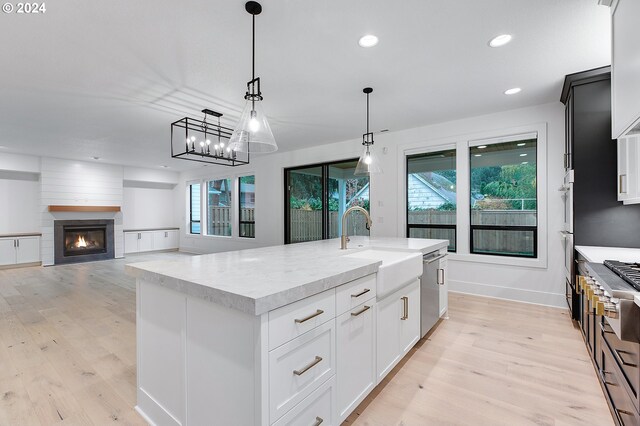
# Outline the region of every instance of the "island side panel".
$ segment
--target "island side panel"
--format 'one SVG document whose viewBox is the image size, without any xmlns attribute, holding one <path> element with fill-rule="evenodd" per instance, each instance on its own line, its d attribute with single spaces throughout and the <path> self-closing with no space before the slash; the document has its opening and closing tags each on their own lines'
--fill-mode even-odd
<svg viewBox="0 0 640 426">
<path fill-rule="evenodd" d="M 186 297 L 174 291 L 139 279 L 136 284 L 137 310 L 137 381 L 138 385 L 136 410 L 151 424 L 166 425 L 185 425 L 185 376 L 184 371 L 185 353 Z"/>
<path fill-rule="evenodd" d="M 267 352 L 266 333 L 261 332 L 262 324 L 266 330 L 267 315 L 257 316 L 249 314 L 198 298 L 187 296 L 186 376 L 187 418 L 188 424 L 199 425 L 211 424 L 230 425 L 268 425 L 263 420 L 262 399 L 267 400 L 266 383 L 261 383 L 262 373 L 268 373 L 267 368 L 261 368 L 261 354 Z"/>
<path fill-rule="evenodd" d="M 267 393 L 262 391 L 266 386 L 266 368 L 261 368 L 263 354 L 267 353 L 267 315 L 255 316 L 182 293 L 139 279 L 137 284 L 138 314 L 138 401 L 137 410 L 152 424 L 162 425 L 219 424 L 266 425 L 268 416 Z"/>
</svg>

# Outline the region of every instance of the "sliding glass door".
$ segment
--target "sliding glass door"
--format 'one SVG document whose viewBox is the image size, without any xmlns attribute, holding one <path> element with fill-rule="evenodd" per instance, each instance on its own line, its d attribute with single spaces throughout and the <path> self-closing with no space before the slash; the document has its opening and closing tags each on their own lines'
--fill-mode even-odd
<svg viewBox="0 0 640 426">
<path fill-rule="evenodd" d="M 298 167 L 285 170 L 285 244 L 331 238 L 338 238 L 341 234 L 341 218 L 344 212 L 351 206 L 358 205 L 369 211 L 369 176 L 354 176 L 357 159 L 339 162 L 319 164 L 311 166 Z M 364 215 L 358 213 L 354 213 L 349 216 L 347 223 L 347 235 L 369 235 Z"/>
</svg>

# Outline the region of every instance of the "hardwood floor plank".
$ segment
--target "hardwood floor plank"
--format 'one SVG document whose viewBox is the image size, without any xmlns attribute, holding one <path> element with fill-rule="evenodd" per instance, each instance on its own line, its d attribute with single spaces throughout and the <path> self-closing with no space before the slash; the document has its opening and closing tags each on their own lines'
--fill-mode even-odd
<svg viewBox="0 0 640 426">
<path fill-rule="evenodd" d="M 613 425 L 612 419 L 578 329 L 574 327 L 566 310 L 451 293 L 449 319 L 441 322 L 431 335 L 423 339 L 347 420 L 345 424 L 378 426 L 469 425 Z M 123 273 L 126 262 L 181 258 L 181 253 L 158 253 L 131 256 L 126 259 L 70 265 L 0 270 L 0 426 L 146 424 L 136 412 L 135 281 Z"/>
</svg>

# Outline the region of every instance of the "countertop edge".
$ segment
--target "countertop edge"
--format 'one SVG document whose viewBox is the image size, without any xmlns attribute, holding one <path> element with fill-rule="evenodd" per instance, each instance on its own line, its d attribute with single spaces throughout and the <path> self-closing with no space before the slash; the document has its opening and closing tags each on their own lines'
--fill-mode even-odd
<svg viewBox="0 0 640 426">
<path fill-rule="evenodd" d="M 27 232 L 25 233 L 18 233 L 6 234 L 2 234 L 1 233 L 0 238 L 8 238 L 23 237 L 38 236 L 42 236 L 42 233 L 38 232 Z"/>
</svg>

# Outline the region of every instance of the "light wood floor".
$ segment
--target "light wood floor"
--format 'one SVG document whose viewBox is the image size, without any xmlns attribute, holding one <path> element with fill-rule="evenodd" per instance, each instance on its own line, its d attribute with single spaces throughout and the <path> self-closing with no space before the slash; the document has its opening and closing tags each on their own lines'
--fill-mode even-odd
<svg viewBox="0 0 640 426">
<path fill-rule="evenodd" d="M 450 295 L 450 319 L 442 322 L 428 340 L 423 340 L 356 411 L 345 423 L 357 425 L 409 426 L 418 425 L 613 425 L 612 420 L 578 329 L 573 327 L 565 310 L 556 309 L 457 294 Z M 74 265 L 0 270 L 0 425 L 68 425 L 145 424 L 134 410 L 136 389 L 135 324 L 135 288 L 133 280 L 125 275 L 123 265 L 128 262 L 176 258 L 178 252 L 132 256 L 127 259 Z"/>
</svg>

